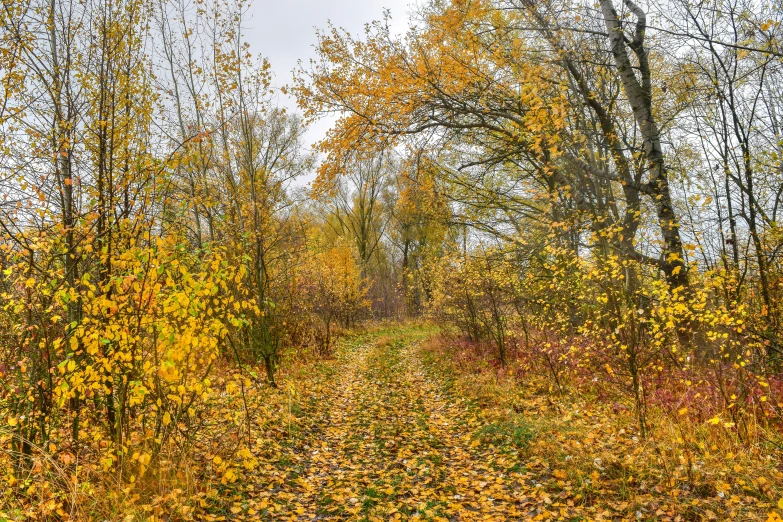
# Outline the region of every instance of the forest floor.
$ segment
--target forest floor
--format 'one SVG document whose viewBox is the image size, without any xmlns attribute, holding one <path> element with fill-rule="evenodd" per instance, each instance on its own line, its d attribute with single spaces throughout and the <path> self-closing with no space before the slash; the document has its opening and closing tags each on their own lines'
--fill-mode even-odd
<svg viewBox="0 0 783 522">
<path fill-rule="evenodd" d="M 518 455 L 515 447 L 500 449 L 484 445 L 476 435 L 483 427 L 479 410 L 466 399 L 451 394 L 448 383 L 433 376 L 418 357 L 416 348 L 427 331 L 411 329 L 360 337 L 344 345 L 333 364 L 311 368 L 307 377 L 314 383 L 312 388 L 291 392 L 292 425 L 284 426 L 273 445 L 268 442 L 275 430 L 272 426 L 254 447 L 259 461 L 267 463 L 244 474 L 241 491 L 226 518 L 254 518 L 282 520 L 347 519 L 386 520 L 395 519 L 461 520 L 476 519 L 503 520 L 522 517 L 524 497 L 520 496 Z M 207 502 L 217 491 L 206 495 Z"/>
<path fill-rule="evenodd" d="M 658 470 L 634 470 L 631 454 L 642 456 L 653 453 L 615 419 L 589 412 L 564 414 L 534 398 L 519 408 L 493 409 L 479 392 L 431 348 L 435 330 L 419 327 L 394 327 L 345 339 L 332 361 L 314 363 L 284 377 L 282 390 L 256 394 L 247 389 L 244 401 L 252 416 L 245 444 L 228 428 L 244 415 L 235 385 L 225 418 L 215 417 L 212 431 L 226 426 L 226 438 L 202 452 L 208 466 L 214 468 L 211 481 L 201 478 L 188 485 L 178 498 L 160 498 L 153 510 L 159 520 L 180 519 L 163 505 L 184 498 L 192 510 L 183 518 L 214 520 L 398 520 L 766 520 L 780 492 L 780 473 L 772 462 L 765 469 L 769 480 L 754 471 L 734 474 L 716 472 L 712 482 L 686 488 L 672 479 L 669 489 L 652 480 Z M 554 410 L 560 424 L 547 420 Z"/>
<path fill-rule="evenodd" d="M 520 494 L 520 471 L 517 447 L 495 448 L 483 444 L 477 435 L 482 427 L 480 412 L 467 399 L 450 394 L 448 384 L 432 376 L 417 356 L 416 341 L 404 336 L 381 336 L 368 343 L 359 344 L 348 354 L 342 354 L 346 362 L 335 377 L 333 393 L 323 399 L 315 430 L 291 449 L 291 463 L 284 480 L 278 487 L 262 491 L 259 496 L 278 506 L 275 512 L 295 514 L 304 519 L 337 517 L 379 520 L 419 517 L 426 519 L 484 519 L 501 520 L 521 517 L 526 496 Z"/>
</svg>

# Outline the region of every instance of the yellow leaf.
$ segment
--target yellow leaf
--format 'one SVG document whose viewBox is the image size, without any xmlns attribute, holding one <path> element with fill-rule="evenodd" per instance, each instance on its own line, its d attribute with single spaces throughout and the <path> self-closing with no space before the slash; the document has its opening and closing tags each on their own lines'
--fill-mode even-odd
<svg viewBox="0 0 783 522">
<path fill-rule="evenodd" d="M 678 414 L 681 416 L 686 414 L 688 410 L 688 409 L 686 406 L 678 411 Z"/>
<path fill-rule="evenodd" d="M 166 412 L 163 417 L 163 419 L 162 421 L 165 427 L 171 423 L 171 417 L 169 413 L 170 412 Z"/>
<path fill-rule="evenodd" d="M 18 422 L 17 418 L 13 416 L 9 416 L 8 421 L 8 425 L 12 427 L 16 426 L 18 423 Z"/>
<path fill-rule="evenodd" d="M 213 459 L 214 466 L 215 465 L 219 465 L 223 462 L 221 457 L 217 456 L 216 455 Z"/>
<path fill-rule="evenodd" d="M 221 479 L 221 483 L 225 484 L 234 482 L 237 478 L 237 475 L 230 469 L 226 471 Z"/>
<path fill-rule="evenodd" d="M 711 424 L 716 425 L 720 423 L 721 421 L 719 417 L 717 416 L 714 417 L 708 421 Z"/>
</svg>

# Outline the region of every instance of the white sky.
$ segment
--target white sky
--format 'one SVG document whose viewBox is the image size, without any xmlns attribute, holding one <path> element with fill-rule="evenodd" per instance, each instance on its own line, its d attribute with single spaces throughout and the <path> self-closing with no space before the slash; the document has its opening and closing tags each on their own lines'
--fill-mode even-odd
<svg viewBox="0 0 783 522">
<path fill-rule="evenodd" d="M 270 62 L 274 75 L 274 85 L 279 87 L 291 83 L 293 70 L 300 59 L 305 65 L 314 55 L 315 29 L 326 29 L 328 22 L 345 29 L 355 36 L 362 36 L 366 23 L 382 19 L 384 9 L 389 9 L 392 17 L 391 28 L 394 33 L 403 33 L 407 26 L 408 6 L 414 4 L 416 0 L 253 0 L 246 18 L 244 34 L 253 54 L 265 56 Z M 310 128 L 307 137 L 311 145 L 322 138 L 332 122 L 320 121 Z M 281 96 L 279 103 L 295 109 L 295 100 Z"/>
</svg>

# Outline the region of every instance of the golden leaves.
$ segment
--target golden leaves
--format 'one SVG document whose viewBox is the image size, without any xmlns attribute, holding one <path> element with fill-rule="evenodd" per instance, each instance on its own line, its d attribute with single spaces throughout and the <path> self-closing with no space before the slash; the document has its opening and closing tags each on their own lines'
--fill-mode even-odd
<svg viewBox="0 0 783 522">
<path fill-rule="evenodd" d="M 307 407 L 300 422 L 307 426 L 319 426 L 319 434 L 298 440 L 279 457 L 275 447 L 267 450 L 277 461 L 273 467 L 260 465 L 256 472 L 280 487 L 276 493 L 263 490 L 252 496 L 272 514 L 296 513 L 308 516 L 319 512 L 336 517 L 365 517 L 371 520 L 408 519 L 417 514 L 441 521 L 460 514 L 463 519 L 514 513 L 514 495 L 506 482 L 498 477 L 492 465 L 508 467 L 512 464 L 475 443 L 472 435 L 480 426 L 481 418 L 466 409 L 465 405 L 443 394 L 437 377 L 427 373 L 418 360 L 411 342 L 425 333 L 411 329 L 368 336 L 344 345 L 339 356 L 342 362 L 319 387 L 318 402 Z M 291 465 L 300 470 L 295 480 L 286 482 L 278 478 L 281 470 L 289 470 Z M 298 386 L 297 396 L 308 397 L 315 389 L 303 390 Z"/>
<path fill-rule="evenodd" d="M 507 15 L 481 2 L 471 2 L 469 6 L 447 5 L 428 14 L 424 27 L 409 34 L 407 40 L 396 39 L 380 28 L 371 29 L 363 41 L 336 30 L 327 36 L 320 35 L 318 51 L 322 61 L 313 71 L 299 71 L 296 90 L 300 104 L 314 117 L 339 108 L 344 113 L 318 148 L 329 155 L 319 169 L 318 187 L 325 187 L 341 172 L 351 155 L 381 150 L 403 142 L 405 137 L 434 129 L 482 147 L 496 140 L 504 147 L 517 149 L 529 145 L 531 154 L 544 155 L 546 150 L 557 156 L 558 131 L 565 126 L 565 111 L 559 107 L 567 100 L 545 79 L 550 75 L 545 66 L 520 58 L 521 42 L 518 38 L 509 44 L 510 52 L 503 45 L 491 46 L 476 36 L 476 28 L 489 21 L 501 28 L 514 23 Z M 473 134 L 481 138 L 471 140 Z"/>
</svg>

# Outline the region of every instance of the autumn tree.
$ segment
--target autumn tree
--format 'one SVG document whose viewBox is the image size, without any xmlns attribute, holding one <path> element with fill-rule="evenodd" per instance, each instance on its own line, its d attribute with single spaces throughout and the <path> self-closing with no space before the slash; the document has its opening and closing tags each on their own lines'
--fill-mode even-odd
<svg viewBox="0 0 783 522">
<path fill-rule="evenodd" d="M 437 165 L 433 164 L 426 155 L 415 155 L 408 159 L 396 177 L 395 193 L 396 197 L 389 234 L 391 243 L 395 246 L 400 268 L 400 288 L 408 316 L 414 317 L 422 313 L 426 305 L 432 297 L 432 279 L 437 261 L 447 250 L 451 213 L 446 196 L 441 192 L 445 189 L 438 184 Z"/>
<path fill-rule="evenodd" d="M 268 61 L 258 60 L 249 53 L 241 32 L 243 8 L 240 4 L 213 2 L 194 10 L 181 3 L 174 3 L 175 26 L 162 10 L 159 22 L 162 41 L 169 43 L 163 49 L 161 63 L 168 77 L 172 135 L 188 141 L 178 151 L 175 172 L 178 192 L 186 195 L 191 206 L 188 233 L 197 249 L 212 245 L 224 245 L 233 257 L 234 266 L 242 267 L 242 281 L 233 288 L 236 298 L 246 302 L 244 313 L 245 327 L 236 332 L 235 346 L 251 361 L 263 363 L 269 384 L 276 385 L 274 376 L 285 337 L 286 309 L 292 304 L 290 291 L 292 274 L 288 266 L 296 263 L 305 246 L 304 228 L 290 189 L 293 181 L 311 167 L 312 159 L 303 148 L 304 125 L 299 117 L 275 106 L 271 101 L 271 76 Z"/>
</svg>

